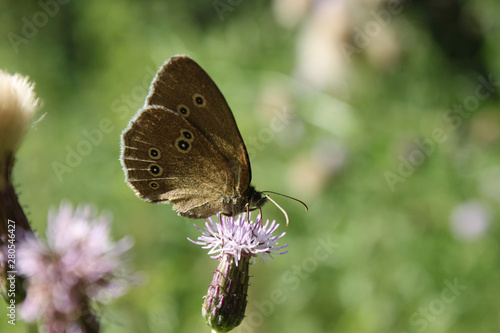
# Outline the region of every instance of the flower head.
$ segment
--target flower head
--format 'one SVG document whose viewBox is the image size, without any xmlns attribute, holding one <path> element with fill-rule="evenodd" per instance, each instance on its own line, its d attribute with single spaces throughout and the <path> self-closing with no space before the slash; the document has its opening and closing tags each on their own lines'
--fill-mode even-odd
<svg viewBox="0 0 500 333">
<path fill-rule="evenodd" d="M 284 236 L 285 232 L 276 236 L 272 235 L 279 225 L 275 221 L 262 224 L 260 214 L 253 224 L 248 215 L 243 213 L 237 217 L 229 217 L 218 214 L 216 222 L 210 218 L 205 223 L 206 228 L 203 230 L 196 226 L 202 234 L 197 241 L 189 240 L 209 250 L 208 254 L 213 258 L 219 260 L 218 267 L 214 274 L 202 307 L 202 315 L 213 332 L 228 332 L 239 325 L 244 318 L 247 301 L 247 293 L 249 282 L 249 267 L 250 261 L 260 255 L 263 260 L 271 261 L 273 254 L 283 254 L 288 251 L 281 251 L 289 245 L 278 246 L 278 240 Z"/>
<path fill-rule="evenodd" d="M 14 153 L 19 146 L 23 137 L 27 130 L 33 115 L 37 108 L 38 104 L 38 100 L 35 95 L 32 83 L 29 82 L 27 77 L 24 77 L 19 74 L 12 75 L 0 70 L 0 158 L 4 158 L 5 153 Z"/>
<path fill-rule="evenodd" d="M 114 244 L 109 239 L 109 226 L 112 218 L 103 214 L 99 215 L 89 206 L 78 206 L 74 212 L 70 204 L 62 203 L 58 212 L 52 211 L 49 215 L 47 237 L 47 243 L 42 243 L 34 237 L 30 237 L 20 245 L 18 253 L 19 272 L 28 278 L 27 298 L 21 305 L 21 316 L 28 321 L 43 319 L 48 332 L 64 331 L 75 328 L 77 332 L 88 323 L 89 312 L 91 318 L 90 301 L 104 302 L 126 292 L 127 285 L 117 270 L 124 260 L 119 257 L 133 245 L 127 237 Z"/>
<path fill-rule="evenodd" d="M 241 256 L 257 257 L 260 253 L 262 260 L 272 261 L 274 255 L 279 255 L 287 253 L 288 251 L 279 252 L 290 244 L 278 246 L 278 240 L 284 236 L 286 232 L 276 236 L 271 235 L 280 226 L 275 221 L 269 222 L 269 219 L 263 225 L 260 214 L 254 223 L 250 222 L 251 215 L 247 220 L 247 214 L 244 213 L 236 217 L 228 217 L 218 213 L 216 222 L 210 218 L 205 222 L 205 231 L 195 225 L 202 234 L 197 241 L 189 240 L 195 244 L 200 245 L 206 249 L 210 249 L 208 253 L 212 258 L 216 259 L 220 258 L 225 254 L 231 254 L 237 266 Z"/>
</svg>

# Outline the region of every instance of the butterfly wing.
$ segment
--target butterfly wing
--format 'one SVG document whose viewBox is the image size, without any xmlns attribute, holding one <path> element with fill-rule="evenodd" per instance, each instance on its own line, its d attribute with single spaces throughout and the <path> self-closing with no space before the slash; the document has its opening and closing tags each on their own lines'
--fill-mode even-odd
<svg viewBox="0 0 500 333">
<path fill-rule="evenodd" d="M 140 111 L 136 119 L 132 120 L 122 136 L 122 163 L 127 177 L 127 181 L 137 195 L 146 200 L 152 202 L 168 201 L 174 203 L 174 209 L 178 211 L 179 215 L 196 218 L 205 218 L 213 215 L 221 210 L 221 201 L 225 193 L 235 186 L 236 180 L 229 171 L 229 163 L 220 153 L 218 149 L 192 124 L 177 113 L 161 106 L 147 106 Z"/>
<path fill-rule="evenodd" d="M 251 172 L 248 155 L 242 138 L 237 126 L 233 115 L 224 97 L 216 85 L 209 76 L 196 62 L 185 56 L 177 56 L 169 59 L 162 67 L 151 84 L 150 92 L 145 105 L 160 105 L 175 112 L 185 119 L 197 129 L 229 163 L 229 172 L 236 177 L 236 187 L 225 194 L 229 196 L 234 195 L 234 189 L 238 193 L 244 193 L 250 184 L 251 178 Z"/>
</svg>

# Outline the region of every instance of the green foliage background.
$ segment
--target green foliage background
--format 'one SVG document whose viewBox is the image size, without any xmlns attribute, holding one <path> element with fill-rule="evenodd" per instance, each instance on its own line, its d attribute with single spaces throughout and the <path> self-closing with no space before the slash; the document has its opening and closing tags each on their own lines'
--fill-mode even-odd
<svg viewBox="0 0 500 333">
<path fill-rule="evenodd" d="M 290 94 L 294 122 L 259 149 L 252 160 L 254 185 L 261 190 L 274 190 L 306 200 L 311 210 L 306 213 L 297 203 L 276 197 L 291 217 L 291 226 L 285 229 L 283 215 L 269 203 L 264 209 L 265 217 L 280 220 L 290 252 L 272 262 L 253 265 L 246 320 L 235 332 L 499 332 L 500 264 L 498 205 L 500 186 L 500 119 L 498 98 L 488 98 L 456 128 L 442 120 L 444 112 L 475 93 L 477 75 L 446 57 L 425 26 L 423 13 L 410 8 L 391 22 L 401 49 L 400 58 L 385 69 L 373 67 L 363 53 L 353 55 L 345 65 L 351 71 L 344 83 L 350 93 L 327 89 L 316 91 L 302 87 L 293 77 L 297 59 L 297 43 L 303 22 L 288 30 L 276 22 L 270 1 L 241 1 L 219 17 L 212 1 L 69 1 L 33 33 L 26 44 L 13 45 L 9 40 L 9 32 L 22 36 L 23 26 L 43 9 L 38 2 L 5 0 L 0 3 L 0 69 L 29 75 L 43 104 L 44 118 L 29 132 L 17 156 L 14 175 L 21 199 L 38 234 L 44 237 L 47 212 L 65 199 L 78 203 L 91 203 L 114 214 L 113 233 L 115 240 L 130 234 L 135 240 L 130 266 L 143 274 L 145 282 L 102 310 L 104 332 L 202 332 L 209 331 L 201 317 L 201 303 L 217 263 L 185 238 L 198 237 L 192 221 L 177 216 L 169 205 L 153 205 L 140 201 L 125 183 L 119 160 L 121 132 L 144 102 L 150 82 L 159 66 L 173 54 L 189 54 L 213 77 L 230 104 L 244 138 L 257 137 L 273 116 L 273 108 L 263 108 L 259 101 L 271 85 Z M 498 20 L 500 8 L 494 0 L 466 4 L 477 19 L 485 38 L 483 50 L 490 74 L 497 78 L 500 58 Z M 412 174 L 390 188 L 384 175 L 389 171 L 397 174 L 401 152 L 416 139 L 431 138 L 434 128 L 443 128 L 447 136 Z M 489 228 L 478 239 L 464 240 L 454 235 L 449 224 L 455 207 L 469 201 L 479 202 L 492 213 Z M 322 143 L 338 143 L 346 154 L 341 170 L 321 178 L 321 186 L 307 193 L 300 190 L 317 169 L 315 156 Z M 65 165 L 68 151 L 76 148 L 104 120 L 112 124 L 99 143 L 70 170 L 58 176 L 54 169 L 54 161 Z M 443 302 L 443 292 L 449 296 L 447 282 L 467 286 L 451 302 Z M 22 321 L 11 327 L 2 314 L 0 331 L 23 332 Z M 496 198 L 483 191 L 486 184 L 497 190 Z M 330 252 L 320 246 L 331 243 Z"/>
</svg>

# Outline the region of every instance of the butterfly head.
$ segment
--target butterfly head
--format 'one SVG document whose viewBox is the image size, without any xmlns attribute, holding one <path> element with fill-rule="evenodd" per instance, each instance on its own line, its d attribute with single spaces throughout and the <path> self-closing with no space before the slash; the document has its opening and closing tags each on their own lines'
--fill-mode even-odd
<svg viewBox="0 0 500 333">
<path fill-rule="evenodd" d="M 249 187 L 245 193 L 246 193 L 246 198 L 248 201 L 248 206 L 250 210 L 260 209 L 262 205 L 268 201 L 268 197 L 261 192 L 257 191 L 253 186 L 249 186 Z"/>
<path fill-rule="evenodd" d="M 230 216 L 234 216 L 243 212 L 252 211 L 258 209 L 267 201 L 267 197 L 263 196 L 262 192 L 256 191 L 253 186 L 249 186 L 246 191 L 242 194 L 237 194 L 230 198 L 224 198 L 222 202 L 222 207 L 221 212 L 226 215 Z"/>
<path fill-rule="evenodd" d="M 222 213 L 226 215 L 233 216 L 243 212 L 247 212 L 259 209 L 268 201 L 270 201 L 280 209 L 284 213 L 286 220 L 286 225 L 289 226 L 289 219 L 288 215 L 284 209 L 266 193 L 270 193 L 275 194 L 289 198 L 301 203 L 305 208 L 307 212 L 308 208 L 307 205 L 302 201 L 298 199 L 279 193 L 271 191 L 265 191 L 261 192 L 257 191 L 254 187 L 250 185 L 245 192 L 241 195 L 237 195 L 230 199 L 223 200 L 223 206 Z"/>
</svg>

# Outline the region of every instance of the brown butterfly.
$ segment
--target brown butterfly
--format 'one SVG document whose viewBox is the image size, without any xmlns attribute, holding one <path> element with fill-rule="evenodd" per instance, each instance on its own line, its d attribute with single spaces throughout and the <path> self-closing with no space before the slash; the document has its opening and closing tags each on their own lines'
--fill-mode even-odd
<svg viewBox="0 0 500 333">
<path fill-rule="evenodd" d="M 231 111 L 223 95 L 209 76 L 197 63 L 185 55 L 171 57 L 160 69 L 153 81 L 145 105 L 131 121 L 122 135 L 121 161 L 126 174 L 126 181 L 139 197 L 150 202 L 171 202 L 179 215 L 191 218 L 206 218 L 220 212 L 230 217 L 243 212 L 259 209 L 268 199 L 274 203 L 286 214 L 269 196 L 256 190 L 251 184 L 251 168 L 246 148 Z"/>
</svg>

